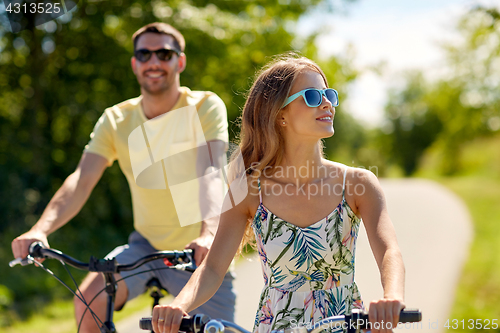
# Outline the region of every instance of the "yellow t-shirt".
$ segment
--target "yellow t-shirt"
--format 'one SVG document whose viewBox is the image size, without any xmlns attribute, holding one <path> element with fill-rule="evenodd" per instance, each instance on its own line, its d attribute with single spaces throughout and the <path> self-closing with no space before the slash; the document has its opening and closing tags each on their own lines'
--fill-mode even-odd
<svg viewBox="0 0 500 333">
<path fill-rule="evenodd" d="M 106 157 L 110 166 L 116 159 L 128 181 L 131 192 L 134 217 L 134 227 L 142 235 L 158 250 L 181 250 L 192 240 L 200 235 L 201 222 L 181 227 L 165 172 L 165 150 L 175 154 L 189 142 L 219 140 L 228 143 L 227 111 L 223 101 L 213 92 L 192 91 L 185 87 L 181 87 L 181 95 L 175 106 L 168 112 L 152 119 L 146 119 L 141 104 L 142 96 L 128 100 L 107 109 L 97 122 L 85 151 Z M 196 157 L 191 154 L 184 154 L 182 164 L 195 169 Z M 198 198 L 193 198 L 193 209 L 199 209 L 197 202 Z"/>
</svg>

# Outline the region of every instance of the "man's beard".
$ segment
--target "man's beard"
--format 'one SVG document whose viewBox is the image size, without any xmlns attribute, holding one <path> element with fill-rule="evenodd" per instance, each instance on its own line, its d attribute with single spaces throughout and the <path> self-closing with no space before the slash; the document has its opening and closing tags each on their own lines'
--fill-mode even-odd
<svg viewBox="0 0 500 333">
<path fill-rule="evenodd" d="M 165 82 L 160 85 L 153 88 L 152 87 L 151 88 L 149 84 L 145 83 L 140 84 L 142 89 L 151 95 L 160 95 L 169 90 L 172 85 L 170 82 Z"/>
<path fill-rule="evenodd" d="M 161 84 L 157 85 L 153 85 L 153 87 L 149 84 L 147 82 L 147 77 L 146 79 L 144 75 L 142 79 L 143 80 L 138 80 L 141 87 L 145 91 L 149 94 L 154 96 L 163 94 L 167 91 L 172 87 L 174 82 L 174 78 L 170 76 L 172 74 L 166 73 L 164 80 Z"/>
</svg>

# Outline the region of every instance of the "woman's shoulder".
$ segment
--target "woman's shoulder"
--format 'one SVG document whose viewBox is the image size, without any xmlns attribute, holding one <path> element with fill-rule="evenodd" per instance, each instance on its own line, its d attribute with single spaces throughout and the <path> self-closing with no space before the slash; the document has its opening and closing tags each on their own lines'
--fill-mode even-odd
<svg viewBox="0 0 500 333">
<path fill-rule="evenodd" d="M 343 174 L 347 167 L 347 166 L 341 163 L 333 161 L 323 158 L 322 161 L 322 166 L 327 168 L 330 172 L 330 174 L 332 174 L 331 171 L 336 171 L 334 172 L 339 173 Z"/>
<path fill-rule="evenodd" d="M 230 184 L 229 189 L 229 194 L 235 202 L 236 205 L 240 206 L 241 209 L 251 212 L 260 202 L 259 197 L 259 181 L 257 177 L 250 175 L 242 174 L 238 176 L 240 177 L 235 177 Z"/>
<path fill-rule="evenodd" d="M 326 167 L 341 174 L 343 177 L 345 174 L 346 181 L 350 181 L 352 183 L 357 183 L 372 182 L 377 179 L 376 169 L 374 173 L 373 168 L 367 169 L 363 167 L 348 166 L 342 163 L 329 160 L 323 158 L 323 162 Z"/>
</svg>

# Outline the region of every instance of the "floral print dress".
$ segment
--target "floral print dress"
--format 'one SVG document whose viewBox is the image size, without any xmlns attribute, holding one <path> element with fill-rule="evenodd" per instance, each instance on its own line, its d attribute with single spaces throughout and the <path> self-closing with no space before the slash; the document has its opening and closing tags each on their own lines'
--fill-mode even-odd
<svg viewBox="0 0 500 333">
<path fill-rule="evenodd" d="M 345 187 L 346 171 L 344 173 L 342 200 L 338 206 L 325 218 L 305 228 L 298 227 L 276 216 L 263 205 L 260 187 L 260 179 L 258 180 L 260 203 L 253 220 L 252 225 L 256 237 L 258 253 L 260 257 L 265 285 L 261 294 L 258 311 L 255 318 L 254 333 L 268 333 L 272 330 L 277 330 L 294 327 L 301 325 L 309 328 L 316 322 L 326 317 L 350 313 L 353 308 L 364 308 L 354 278 L 354 259 L 356 241 L 361 221 L 353 212 L 345 200 Z"/>
</svg>

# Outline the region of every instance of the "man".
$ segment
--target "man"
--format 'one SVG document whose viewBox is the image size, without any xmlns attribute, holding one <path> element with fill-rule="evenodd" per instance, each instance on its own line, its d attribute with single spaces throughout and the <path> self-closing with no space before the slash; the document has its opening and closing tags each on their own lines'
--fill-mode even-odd
<svg viewBox="0 0 500 333">
<path fill-rule="evenodd" d="M 119 263 L 129 263 L 153 251 L 189 248 L 195 250 L 195 260 L 198 265 L 202 262 L 210 247 L 217 227 L 218 217 L 213 214 L 197 214 L 204 217 L 200 223 L 185 223 L 183 228 L 179 223 L 182 213 L 170 190 L 172 177 L 169 177 L 167 159 L 155 157 L 159 149 L 173 149 L 200 135 L 192 128 L 194 123 L 201 124 L 202 136 L 210 153 L 210 163 L 200 163 L 199 155 L 185 153 L 182 168 L 194 168 L 200 177 L 207 174 L 207 169 L 213 170 L 221 167 L 228 141 L 226 109 L 221 99 L 215 93 L 194 91 L 180 85 L 180 74 L 186 67 L 185 42 L 182 34 L 170 25 L 163 23 L 152 23 L 140 29 L 133 35 L 134 55 L 131 60 L 132 69 L 141 87 L 141 96 L 121 103 L 106 110 L 97 123 L 75 172 L 68 177 L 49 203 L 39 220 L 29 231 L 13 240 L 12 247 L 14 258 L 25 257 L 32 242 L 40 240 L 48 247 L 47 236 L 65 224 L 79 212 L 106 168 L 117 160 L 129 183 L 132 197 L 135 231 L 129 236 L 129 244 L 115 249 L 108 257 L 115 257 Z M 175 296 L 189 279 L 190 273 L 174 270 L 161 270 L 155 272 L 133 276 L 134 271 L 117 274 L 116 279 L 131 276 L 119 282 L 114 306 L 118 310 L 129 300 L 144 292 L 147 281 L 154 275 L 159 276 L 161 284 Z M 223 285 L 209 303 L 196 311 L 213 317 L 233 320 L 235 297 L 232 287 L 232 275 L 227 273 Z M 80 287 L 85 300 L 91 300 L 104 286 L 104 279 L 97 273 L 89 273 Z M 207 192 L 212 187 L 208 181 L 200 181 L 198 197 L 192 196 L 194 210 L 213 212 L 221 208 L 212 201 L 204 202 L 210 207 L 203 207 L 201 198 L 211 199 Z M 81 332 L 100 332 L 88 310 L 82 318 L 86 306 L 75 297 L 75 313 L 78 324 L 81 319 Z M 102 320 L 105 316 L 106 295 L 102 292 L 92 304 L 92 309 Z M 159 268 L 164 263 L 152 262 L 148 268 Z M 186 117 L 190 108 L 195 110 L 196 117 Z"/>
</svg>

